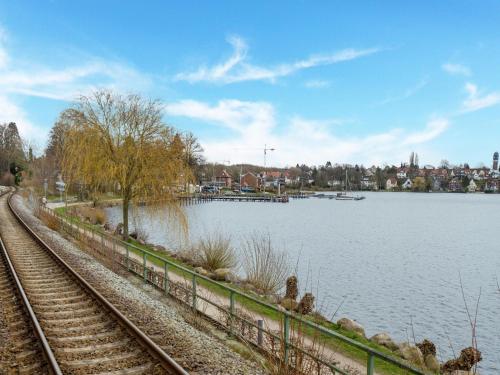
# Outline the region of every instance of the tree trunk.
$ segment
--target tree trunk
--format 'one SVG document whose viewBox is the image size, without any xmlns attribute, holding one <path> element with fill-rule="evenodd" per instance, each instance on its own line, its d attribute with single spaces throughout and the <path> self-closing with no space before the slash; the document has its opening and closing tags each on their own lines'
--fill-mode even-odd
<svg viewBox="0 0 500 375">
<path fill-rule="evenodd" d="M 123 203 L 122 209 L 123 217 L 123 240 L 126 241 L 128 240 L 129 236 L 128 214 L 129 208 L 129 202 L 130 202 L 129 198 L 124 198 Z"/>
</svg>

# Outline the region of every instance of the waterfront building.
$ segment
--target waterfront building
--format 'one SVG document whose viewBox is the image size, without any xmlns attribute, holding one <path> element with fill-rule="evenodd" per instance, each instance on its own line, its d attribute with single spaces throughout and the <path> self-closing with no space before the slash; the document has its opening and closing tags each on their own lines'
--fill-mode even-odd
<svg viewBox="0 0 500 375">
<path fill-rule="evenodd" d="M 412 188 L 413 184 L 411 180 L 409 179 L 408 179 L 402 184 L 402 188 L 407 190 Z"/>
<path fill-rule="evenodd" d="M 230 188 L 232 184 L 232 177 L 226 170 L 222 170 L 222 171 L 217 177 L 216 175 L 216 180 L 217 186 L 223 187 Z"/>
<path fill-rule="evenodd" d="M 463 191 L 463 187 L 460 179 L 455 177 L 449 182 L 448 189 L 451 192 L 461 192 Z"/>
<path fill-rule="evenodd" d="M 469 193 L 470 192 L 476 192 L 477 188 L 477 185 L 473 179 L 471 179 L 467 189 Z"/>
<path fill-rule="evenodd" d="M 242 176 L 241 177 L 241 187 L 250 187 L 254 189 L 254 190 L 258 190 L 261 188 L 262 180 L 260 176 L 258 176 L 251 172 L 248 172 Z"/>
<path fill-rule="evenodd" d="M 398 183 L 396 178 L 395 177 L 391 177 L 387 179 L 386 184 L 386 190 L 393 190 L 397 188 L 398 187 Z"/>
</svg>

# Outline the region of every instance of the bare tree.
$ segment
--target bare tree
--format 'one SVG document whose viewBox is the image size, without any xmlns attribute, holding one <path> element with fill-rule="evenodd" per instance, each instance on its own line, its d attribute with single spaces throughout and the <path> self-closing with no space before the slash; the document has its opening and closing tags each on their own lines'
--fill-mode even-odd
<svg viewBox="0 0 500 375">
<path fill-rule="evenodd" d="M 144 99 L 136 95 L 123 96 L 107 91 L 96 91 L 92 95 L 81 97 L 71 115 L 73 120 L 65 138 L 62 166 L 65 178 L 70 181 L 80 181 L 94 189 L 109 184 L 119 184 L 119 191 L 123 201 L 123 237 L 128 240 L 129 228 L 129 206 L 133 201 L 148 203 L 160 200 L 170 203 L 174 202 L 173 198 L 178 186 L 183 186 L 191 177 L 184 155 L 185 147 L 180 135 L 171 128 L 165 125 L 162 119 L 162 107 L 159 102 Z"/>
</svg>

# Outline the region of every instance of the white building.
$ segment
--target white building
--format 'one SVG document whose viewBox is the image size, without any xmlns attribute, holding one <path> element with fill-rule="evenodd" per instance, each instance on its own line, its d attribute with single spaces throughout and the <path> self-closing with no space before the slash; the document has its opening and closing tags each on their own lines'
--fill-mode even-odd
<svg viewBox="0 0 500 375">
<path fill-rule="evenodd" d="M 413 185 L 411 180 L 409 179 L 408 179 L 402 184 L 402 188 L 405 189 L 411 189 Z"/>
</svg>

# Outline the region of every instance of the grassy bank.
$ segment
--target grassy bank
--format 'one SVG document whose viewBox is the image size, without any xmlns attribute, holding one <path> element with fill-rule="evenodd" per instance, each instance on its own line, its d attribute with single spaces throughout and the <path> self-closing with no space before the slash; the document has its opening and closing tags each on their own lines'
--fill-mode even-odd
<svg viewBox="0 0 500 375">
<path fill-rule="evenodd" d="M 324 334 L 320 334 L 312 327 L 303 325 L 302 330 L 308 337 L 313 338 L 318 342 L 336 352 L 338 352 L 365 365 L 367 358 L 367 354 L 362 350 L 355 347 L 336 338 Z M 350 331 L 343 330 L 335 323 L 305 315 L 302 319 L 307 320 L 347 337 L 384 354 L 396 358 L 392 352 L 386 348 L 370 341 Z M 228 299 L 230 292 L 222 286 L 229 287 L 241 293 L 248 294 L 253 298 L 264 303 L 270 303 L 270 301 L 254 293 L 248 291 L 234 284 L 222 282 L 214 282 L 197 277 L 198 285 L 217 296 Z M 235 299 L 236 303 L 250 312 L 278 322 L 282 320 L 282 313 L 243 296 L 235 294 Z M 142 244 L 132 239 L 127 242 L 133 246 L 129 246 L 129 251 L 142 257 L 141 249 L 171 263 L 192 271 L 193 267 L 172 256 L 165 252 L 157 250 L 153 247 Z M 376 369 L 377 373 L 389 374 L 408 374 L 409 372 L 401 369 L 397 366 L 375 358 Z M 61 207 L 54 210 L 73 223 L 82 224 L 81 220 L 77 217 L 67 215 L 66 207 Z M 174 266 L 170 266 L 169 271 L 190 281 L 192 276 L 185 271 Z M 150 256 L 147 260 L 163 268 L 164 263 L 161 259 L 157 259 Z M 100 233 L 109 234 L 104 232 L 100 226 L 96 225 L 85 224 Z"/>
</svg>

